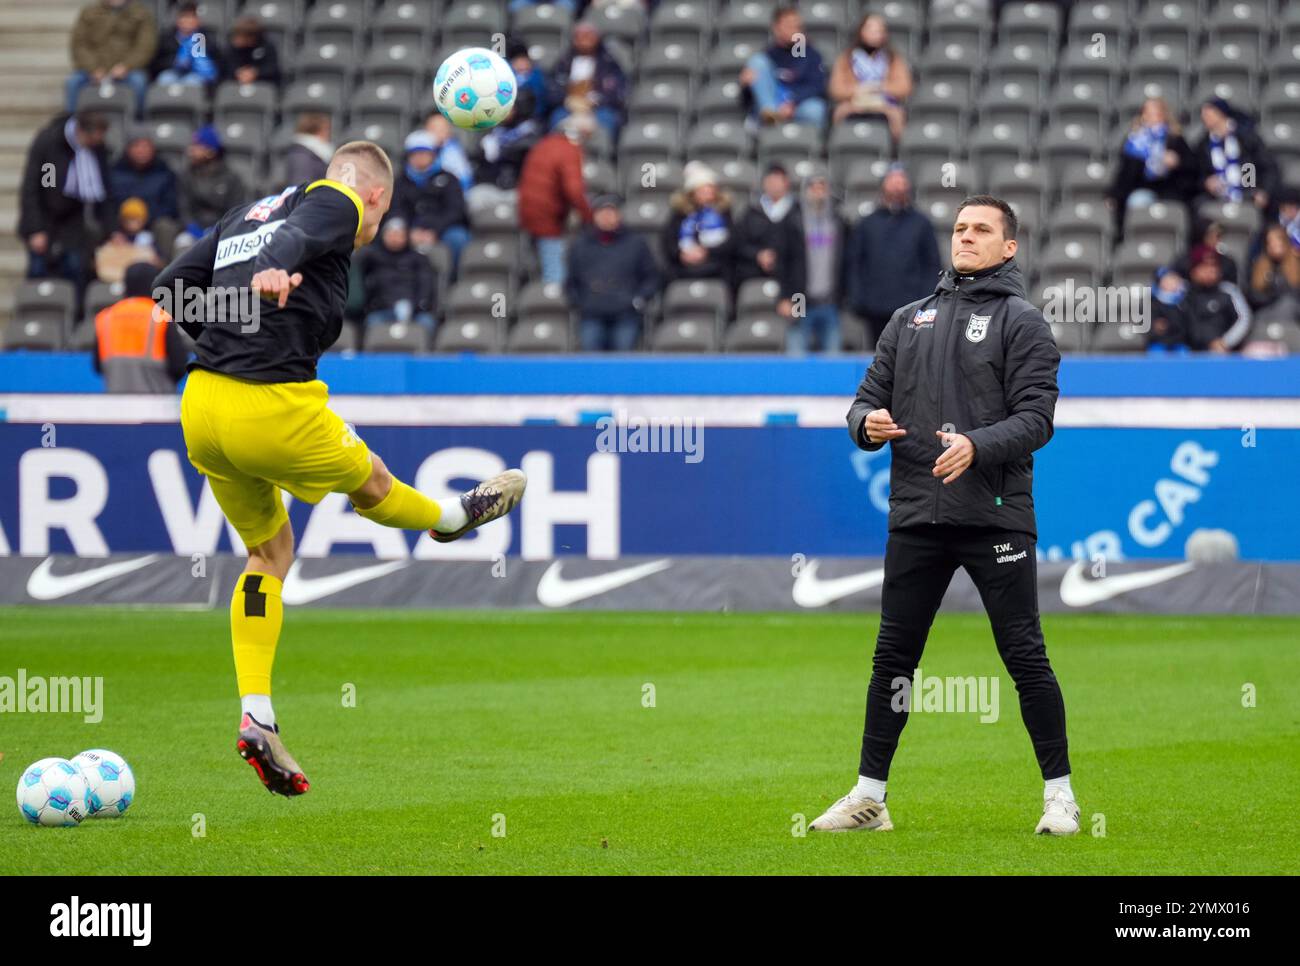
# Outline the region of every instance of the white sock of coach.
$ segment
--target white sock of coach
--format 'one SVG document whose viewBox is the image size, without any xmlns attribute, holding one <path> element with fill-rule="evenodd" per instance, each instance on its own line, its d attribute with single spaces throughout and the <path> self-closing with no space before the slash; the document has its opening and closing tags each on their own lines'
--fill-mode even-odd
<svg viewBox="0 0 1300 966">
<path fill-rule="evenodd" d="M 1070 782 L 1070 777 L 1068 773 L 1067 775 L 1051 779 L 1045 781 L 1044 796 L 1045 800 L 1051 798 L 1054 792 L 1058 789 L 1064 792 L 1064 793 L 1072 802 L 1074 798 Z"/>
</svg>

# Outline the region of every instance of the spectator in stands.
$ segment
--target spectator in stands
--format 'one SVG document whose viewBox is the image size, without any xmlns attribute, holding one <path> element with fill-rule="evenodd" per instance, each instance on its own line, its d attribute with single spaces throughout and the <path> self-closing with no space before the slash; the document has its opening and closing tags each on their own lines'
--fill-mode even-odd
<svg viewBox="0 0 1300 966">
<path fill-rule="evenodd" d="M 67 111 L 75 113 L 79 93 L 87 84 L 104 82 L 125 83 L 136 95 L 136 112 L 141 111 L 149 79 L 147 71 L 155 54 L 158 37 L 153 13 L 139 0 L 100 0 L 86 4 L 80 12 L 71 33 L 70 54 L 75 69 L 66 85 Z"/>
<path fill-rule="evenodd" d="M 1208 351 L 1216 353 L 1227 353 L 1239 347 L 1251 329 L 1252 312 L 1237 285 L 1223 281 L 1220 256 L 1210 247 L 1202 245 L 1194 249 L 1190 256 L 1190 285 L 1177 310 L 1181 341 L 1194 351 Z"/>
<path fill-rule="evenodd" d="M 1153 293 L 1151 325 L 1147 335 L 1147 347 L 1149 352 L 1186 352 L 1180 306 L 1186 295 L 1188 288 L 1187 280 L 1173 268 L 1167 266 L 1156 269 Z"/>
<path fill-rule="evenodd" d="M 364 246 L 357 255 L 365 293 L 365 322 L 367 326 L 399 322 L 414 322 L 433 332 L 435 322 L 436 278 L 431 264 L 426 256 L 410 247 L 407 224 L 401 217 L 390 217 L 384 222 L 379 244 Z"/>
<path fill-rule="evenodd" d="M 111 202 L 116 207 L 129 198 L 139 198 L 147 205 L 151 225 L 159 218 L 175 220 L 179 217 L 177 177 L 168 164 L 158 156 L 154 142 L 148 131 L 142 129 L 131 133 L 122 155 L 110 170 Z"/>
<path fill-rule="evenodd" d="M 933 292 L 942 268 L 935 232 L 928 218 L 913 207 L 911 182 L 902 166 L 893 166 L 882 181 L 879 206 L 858 221 L 853 230 L 847 260 L 848 300 L 853 310 L 865 320 L 872 340 L 877 340 L 896 309 Z"/>
<path fill-rule="evenodd" d="M 1176 262 L 1176 267 L 1183 276 L 1190 276 L 1190 253 L 1201 245 L 1207 247 L 1218 255 L 1223 280 L 1239 286 L 1241 277 L 1237 262 L 1225 249 L 1223 242 L 1223 225 L 1212 219 L 1197 219 L 1193 231 L 1187 254 Z"/>
<path fill-rule="evenodd" d="M 158 83 L 199 85 L 210 88 L 217 84 L 223 73 L 223 62 L 218 38 L 209 36 L 205 30 L 198 13 L 196 3 L 186 1 L 175 7 L 174 25 L 161 31 L 154 61 L 153 72 Z"/>
<path fill-rule="evenodd" d="M 171 394 L 185 372 L 189 353 L 187 344 L 179 329 L 155 303 L 152 297 L 152 288 L 157 269 L 152 264 L 141 262 L 130 267 L 125 273 L 123 298 L 99 312 L 95 318 L 94 368 L 104 376 L 106 392 Z"/>
<path fill-rule="evenodd" d="M 847 228 L 836 211 L 826 171 L 818 166 L 805 178 L 801 208 L 805 247 L 806 277 L 805 304 L 801 312 L 796 313 L 789 334 L 789 350 L 797 355 L 815 347 L 825 352 L 838 352 L 841 347 L 841 329 L 837 305 L 843 288 L 843 276 L 847 246 Z"/>
<path fill-rule="evenodd" d="M 459 180 L 452 174 L 436 167 L 438 144 L 428 131 L 421 129 L 408 134 L 404 145 L 405 163 L 395 180 L 391 217 L 399 217 L 408 225 L 411 245 L 423 253 L 441 241 L 451 251 L 453 276 L 460 254 L 470 238 L 465 200 Z"/>
<path fill-rule="evenodd" d="M 525 158 L 543 134 L 543 122 L 531 108 L 535 95 L 531 87 L 519 87 L 515 108 L 506 120 L 485 132 L 474 147 L 471 157 L 475 182 L 468 191 L 467 200 L 471 213 L 501 202 L 513 202 Z"/>
<path fill-rule="evenodd" d="M 455 176 L 459 182 L 463 192 L 468 192 L 474 182 L 473 171 L 466 149 L 459 139 L 457 130 L 441 112 L 434 108 L 425 118 L 424 128 L 432 137 L 436 147 L 433 170 L 447 172 Z"/>
<path fill-rule="evenodd" d="M 1122 236 L 1127 208 L 1145 208 L 1157 200 L 1188 202 L 1196 190 L 1196 165 L 1192 151 L 1183 137 L 1177 120 L 1163 97 L 1148 97 L 1133 120 L 1119 156 L 1114 177 L 1105 199 L 1114 212 L 1117 236 Z"/>
<path fill-rule="evenodd" d="M 301 114 L 298 118 L 292 140 L 285 153 L 285 186 L 311 183 L 324 178 L 335 147 L 332 142 L 332 116 L 325 112 L 309 111 Z"/>
<path fill-rule="evenodd" d="M 870 116 L 885 116 L 895 145 L 900 142 L 906 122 L 906 101 L 911 96 L 913 85 L 912 72 L 904 56 L 890 45 L 886 19 L 878 14 L 867 14 L 860 23 L 856 35 L 856 43 L 837 57 L 832 66 L 828 87 L 829 97 L 835 105 L 832 120 L 835 124 L 851 117 Z"/>
<path fill-rule="evenodd" d="M 150 213 L 144 201 L 138 198 L 129 198 L 119 206 L 117 224 L 105 242 L 96 249 L 95 262 L 96 276 L 101 281 L 111 283 L 121 281 L 130 266 L 144 261 L 160 269 L 163 264 L 155 243 L 154 234 L 147 229 Z"/>
<path fill-rule="evenodd" d="M 772 39 L 768 48 L 752 56 L 740 74 L 740 82 L 748 91 L 753 103 L 752 119 L 767 124 L 793 120 L 821 126 L 826 120 L 826 69 L 820 54 L 804 35 L 801 15 L 795 6 L 778 6 L 773 13 L 771 24 Z"/>
<path fill-rule="evenodd" d="M 1292 247 L 1300 252 L 1300 189 L 1284 185 L 1279 185 L 1274 199 L 1277 210 L 1276 219 L 1267 219 L 1252 239 L 1247 255 L 1248 263 L 1253 265 L 1256 257 L 1263 251 L 1267 233 L 1273 225 L 1281 226 Z"/>
<path fill-rule="evenodd" d="M 520 228 L 530 234 L 536 242 L 542 281 L 550 283 L 563 283 L 565 276 L 565 232 L 567 219 L 574 211 L 584 224 L 591 222 L 591 212 L 586 196 L 582 169 L 584 144 L 594 131 L 596 122 L 589 114 L 575 114 L 564 119 L 558 129 L 542 138 L 528 154 L 523 163 L 518 186 L 518 208 Z"/>
<path fill-rule="evenodd" d="M 1247 295 L 1248 302 L 1255 311 L 1255 318 L 1258 323 L 1282 322 L 1293 323 L 1300 321 L 1300 251 L 1291 242 L 1284 227 L 1278 223 L 1266 228 L 1263 249 L 1252 264 Z"/>
<path fill-rule="evenodd" d="M 225 161 L 223 147 L 217 129 L 211 125 L 205 125 L 195 132 L 187 149 L 187 167 L 180 177 L 180 213 L 183 230 L 177 241 L 178 245 L 186 246 L 199 238 L 220 219 L 225 212 L 240 202 L 248 200 L 248 190 L 242 179 Z"/>
<path fill-rule="evenodd" d="M 260 19 L 254 15 L 241 15 L 234 21 L 230 34 L 230 40 L 226 62 L 228 77 L 241 85 L 262 82 L 279 86 L 282 78 L 277 47 L 265 34 Z"/>
<path fill-rule="evenodd" d="M 716 173 L 701 161 L 690 161 L 683 167 L 683 188 L 673 194 L 670 203 L 672 214 L 664 228 L 663 249 L 669 277 L 673 279 L 718 279 L 731 284 L 734 244 L 730 195 L 719 188 Z"/>
<path fill-rule="evenodd" d="M 507 58 L 515 74 L 517 86 L 517 97 L 513 114 L 539 117 L 544 119 L 549 113 L 547 82 L 545 73 L 531 58 L 526 44 L 519 40 L 512 40 L 507 47 Z M 532 91 L 532 100 L 521 103 L 521 99 L 525 91 Z"/>
<path fill-rule="evenodd" d="M 612 143 L 617 143 L 618 132 L 624 120 L 624 111 L 628 88 L 628 78 L 617 60 L 604 42 L 594 23 L 584 21 L 574 25 L 569 49 L 554 67 L 547 97 L 549 103 L 555 105 L 551 115 L 551 124 L 553 128 L 571 114 L 591 114 L 609 134 Z"/>
<path fill-rule="evenodd" d="M 632 351 L 636 347 L 643 323 L 643 313 L 648 302 L 659 290 L 662 280 L 652 252 L 643 237 L 625 229 L 622 223 L 621 200 L 615 194 L 600 195 L 592 202 L 593 224 L 575 238 L 569 249 L 564 293 L 579 318 L 579 343 L 584 351 Z"/>
<path fill-rule="evenodd" d="M 28 249 L 28 278 L 39 278 L 57 275 L 72 281 L 79 291 L 84 287 L 92 250 L 102 237 L 109 222 L 107 153 L 104 144 L 108 126 L 105 117 L 93 111 L 60 115 L 38 133 L 29 149 L 21 184 L 18 233 Z"/>
<path fill-rule="evenodd" d="M 1274 159 L 1261 140 L 1248 117 L 1239 113 L 1223 98 L 1214 98 L 1201 105 L 1201 116 L 1205 132 L 1197 148 L 1198 170 L 1201 190 L 1212 198 L 1227 201 L 1250 201 L 1262 209 L 1268 208 L 1277 186 L 1277 169 Z"/>
<path fill-rule="evenodd" d="M 744 210 L 735 227 L 735 264 L 733 282 L 736 286 L 751 278 L 773 278 L 779 282 L 778 313 L 792 319 L 795 296 L 806 296 L 806 244 L 798 200 L 791 191 L 789 176 L 783 165 L 774 162 L 768 166 L 762 178 L 760 198 Z"/>
</svg>

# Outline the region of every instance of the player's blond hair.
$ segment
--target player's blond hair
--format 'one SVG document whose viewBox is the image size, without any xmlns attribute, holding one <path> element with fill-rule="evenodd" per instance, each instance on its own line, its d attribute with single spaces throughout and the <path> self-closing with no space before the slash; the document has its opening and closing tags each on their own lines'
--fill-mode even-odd
<svg viewBox="0 0 1300 966">
<path fill-rule="evenodd" d="M 363 180 L 381 185 L 391 191 L 394 178 L 392 162 L 383 148 L 374 142 L 359 140 L 345 143 L 334 152 L 327 170 L 327 178 L 347 184 L 354 189 L 364 187 Z"/>
</svg>

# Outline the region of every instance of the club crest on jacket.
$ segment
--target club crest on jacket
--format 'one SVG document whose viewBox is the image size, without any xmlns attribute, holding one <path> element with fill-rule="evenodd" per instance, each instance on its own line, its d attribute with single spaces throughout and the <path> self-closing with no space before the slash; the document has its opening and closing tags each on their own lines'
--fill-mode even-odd
<svg viewBox="0 0 1300 966">
<path fill-rule="evenodd" d="M 975 343 L 981 342 L 985 338 L 992 315 L 986 315 L 983 316 L 972 314 L 969 319 L 966 331 L 966 337 L 970 342 Z"/>
</svg>

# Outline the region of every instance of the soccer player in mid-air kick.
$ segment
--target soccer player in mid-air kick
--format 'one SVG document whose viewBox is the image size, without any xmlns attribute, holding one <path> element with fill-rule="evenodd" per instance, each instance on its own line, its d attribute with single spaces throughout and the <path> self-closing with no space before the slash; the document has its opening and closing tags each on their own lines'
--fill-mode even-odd
<svg viewBox="0 0 1300 966">
<path fill-rule="evenodd" d="M 211 231 L 167 266 L 154 282 L 154 297 L 165 307 L 180 295 L 170 315 L 196 340 L 195 354 L 181 402 L 181 420 L 189 459 L 207 479 L 220 506 L 248 549 L 248 562 L 237 583 L 231 604 L 232 644 L 242 709 L 237 747 L 269 790 L 289 797 L 307 792 L 310 783 L 282 743 L 271 702 L 271 674 L 283 616 L 282 585 L 293 559 L 294 539 L 280 491 L 312 504 L 334 491 L 347 494 L 357 514 L 387 527 L 428 531 L 436 542 L 449 542 L 515 508 L 526 486 L 525 474 L 514 468 L 483 482 L 455 500 L 434 501 L 396 478 L 328 405 L 328 387 L 315 377 L 318 358 L 340 337 L 352 251 L 372 241 L 392 201 L 393 171 L 386 153 L 372 142 L 356 141 L 342 145 L 331 158 L 325 178 L 230 210 Z M 201 322 L 183 308 L 196 294 L 206 300 Z M 222 294 L 254 293 L 232 305 L 254 305 L 254 312 L 235 310 Z"/>
<path fill-rule="evenodd" d="M 973 196 L 959 205 L 951 241 L 952 268 L 941 275 L 933 295 L 896 310 L 882 334 L 872 363 L 847 415 L 849 432 L 857 445 L 870 452 L 891 445 L 890 507 L 879 630 L 869 686 L 857 785 L 809 826 L 819 831 L 888 830 L 894 827 L 885 803 L 887 775 L 908 715 L 910 688 L 934 617 L 957 566 L 964 567 L 974 583 L 990 619 L 996 646 L 1017 688 L 1021 711 L 1045 782 L 1044 810 L 1035 832 L 1070 835 L 1079 831 L 1079 811 L 1071 788 L 1063 697 L 1047 656 L 1039 618 L 1031 454 L 1052 437 L 1060 355 L 1043 314 L 1026 299 L 1022 274 L 1015 260 L 1017 219 L 1009 204 L 992 196 Z"/>
</svg>

